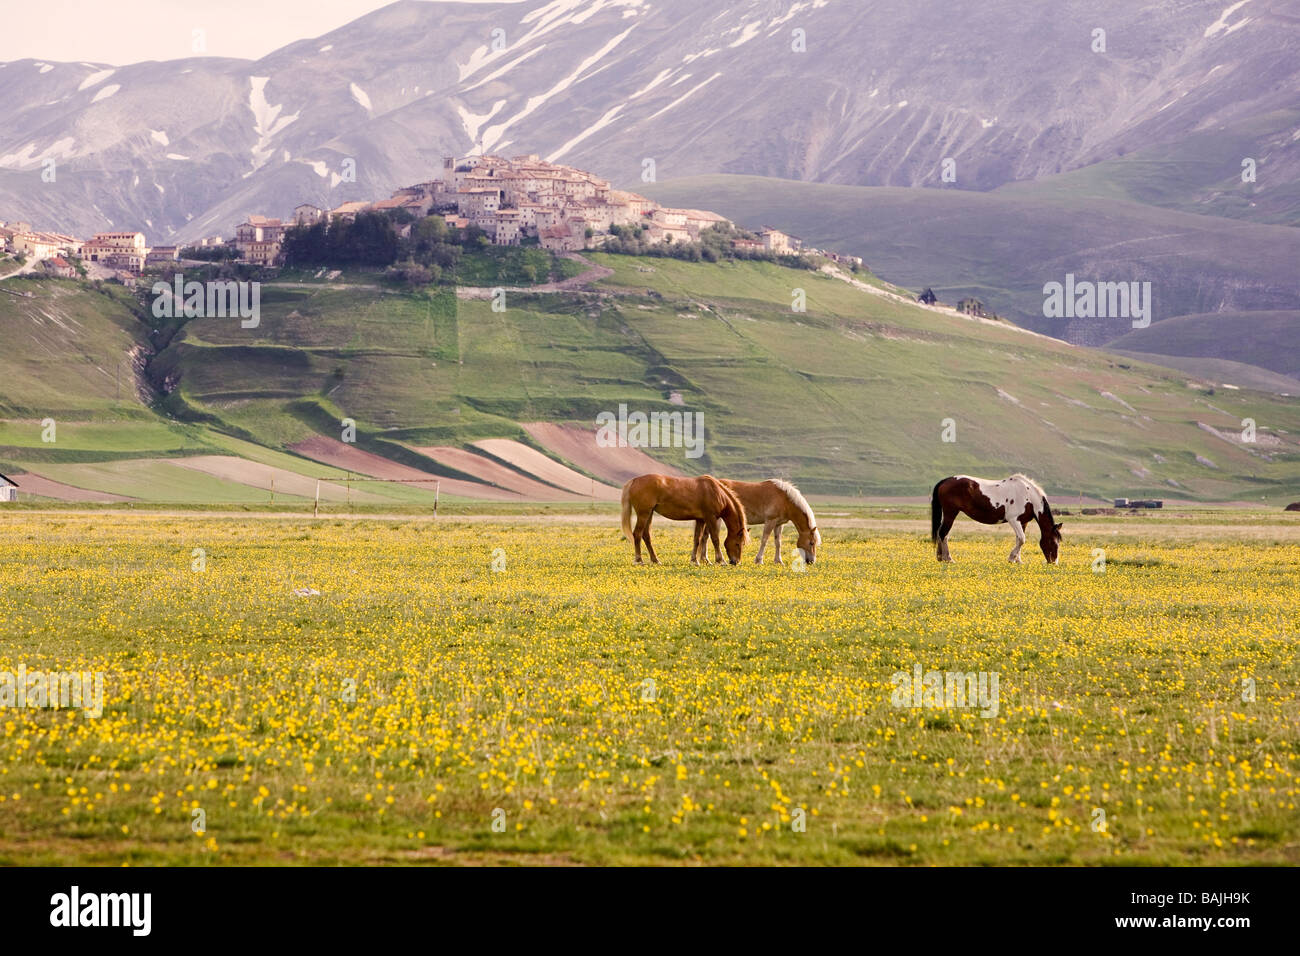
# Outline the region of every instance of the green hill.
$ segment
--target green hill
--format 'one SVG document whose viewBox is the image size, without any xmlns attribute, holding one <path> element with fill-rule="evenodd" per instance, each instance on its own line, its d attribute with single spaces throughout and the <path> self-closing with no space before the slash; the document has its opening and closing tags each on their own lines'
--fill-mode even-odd
<svg viewBox="0 0 1300 956">
<path fill-rule="evenodd" d="M 1292 151 L 1300 111 L 1278 110 L 1229 125 L 1208 127 L 1180 138 L 1049 177 L 1010 183 L 995 191 L 1006 196 L 1122 199 L 1184 212 L 1288 226 L 1300 226 L 1300 181 L 1296 176 L 1297 160 Z M 1243 181 L 1243 159 L 1255 160 L 1254 182 Z"/>
<path fill-rule="evenodd" d="M 756 262 L 702 263 L 594 254 L 614 274 L 589 293 L 511 293 L 502 314 L 484 300 L 458 300 L 449 288 L 409 293 L 363 282 L 265 285 L 260 327 L 244 330 L 236 319 L 193 319 L 148 363 L 141 374 L 152 408 L 123 386 L 118 400 L 103 370 L 152 336 L 120 289 L 106 295 L 73 282 L 28 282 L 36 298 L 0 304 L 0 332 L 21 347 L 0 352 L 0 470 L 39 470 L 69 484 L 145 499 L 247 501 L 250 489 L 205 475 L 153 487 L 176 468 L 146 463 L 199 454 L 233 456 L 318 477 L 342 474 L 295 456 L 289 446 L 318 433 L 337 437 L 342 417 L 356 419 L 360 446 L 411 464 L 413 447 L 465 444 L 488 436 L 530 441 L 519 422 L 570 421 L 592 429 L 597 413 L 619 409 L 700 411 L 705 422 L 705 454 L 689 460 L 681 448 L 650 449 L 660 460 L 685 469 L 748 477 L 787 474 L 811 491 L 827 494 L 924 494 L 937 477 L 956 472 L 999 475 L 1022 469 L 1041 478 L 1057 495 L 1155 495 L 1209 499 L 1295 497 L 1300 488 L 1300 410 L 1293 401 L 1260 392 L 1199 387 L 1178 372 L 1067 344 L 1008 325 L 932 310 L 819 273 Z M 395 503 L 422 500 L 413 487 L 372 486 Z M 1258 422 L 1259 441 L 1251 446 L 1234 439 L 1246 417 Z M 41 442 L 39 419 L 59 419 L 59 442 Z M 807 312 L 790 308 L 798 288 L 807 295 Z M 941 440 L 950 418 L 956 441 Z"/>
</svg>

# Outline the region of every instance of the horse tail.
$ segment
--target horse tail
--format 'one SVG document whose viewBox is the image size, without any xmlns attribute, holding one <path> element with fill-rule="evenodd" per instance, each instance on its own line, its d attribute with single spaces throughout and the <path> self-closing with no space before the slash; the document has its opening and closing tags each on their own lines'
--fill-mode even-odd
<svg viewBox="0 0 1300 956">
<path fill-rule="evenodd" d="M 631 499 L 631 486 L 635 479 L 630 479 L 623 487 L 621 495 L 621 524 L 623 533 L 626 539 L 631 540 L 633 536 L 633 531 L 631 519 L 632 508 Z"/>
<path fill-rule="evenodd" d="M 937 542 L 939 530 L 942 522 L 942 508 L 939 496 L 939 489 L 948 479 L 946 478 L 935 484 L 932 492 L 931 507 L 932 542 Z"/>
</svg>

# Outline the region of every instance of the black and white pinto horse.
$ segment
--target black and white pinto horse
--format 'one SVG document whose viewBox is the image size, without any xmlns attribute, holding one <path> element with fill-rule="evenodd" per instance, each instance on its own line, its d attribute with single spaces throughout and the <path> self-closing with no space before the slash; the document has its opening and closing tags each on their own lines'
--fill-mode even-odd
<svg viewBox="0 0 1300 956">
<path fill-rule="evenodd" d="M 1036 520 L 1040 529 L 1040 545 L 1048 564 L 1057 563 L 1062 524 L 1055 522 L 1046 496 L 1041 487 L 1023 474 L 1015 474 L 1005 479 L 994 480 L 963 476 L 948 477 L 937 483 L 932 491 L 932 535 L 938 561 L 951 561 L 947 539 L 957 514 L 964 513 L 982 524 L 1009 523 L 1015 535 L 1016 542 L 1008 560 L 1013 563 L 1021 563 L 1020 553 L 1026 539 L 1025 529 L 1030 520 Z"/>
</svg>

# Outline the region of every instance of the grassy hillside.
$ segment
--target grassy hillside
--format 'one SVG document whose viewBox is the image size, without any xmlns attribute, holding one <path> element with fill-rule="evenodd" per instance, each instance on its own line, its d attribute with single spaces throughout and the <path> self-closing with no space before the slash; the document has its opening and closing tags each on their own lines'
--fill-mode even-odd
<svg viewBox="0 0 1300 956">
<path fill-rule="evenodd" d="M 1005 185 L 996 191 L 1007 196 L 1124 199 L 1189 213 L 1204 214 L 1278 225 L 1300 226 L 1300 151 L 1296 147 L 1295 130 L 1300 124 L 1300 111 L 1282 110 L 1253 117 L 1240 123 L 1200 130 L 1175 141 L 1156 145 L 1055 176 Z M 1255 159 L 1255 182 L 1243 182 L 1243 158 Z"/>
<path fill-rule="evenodd" d="M 1292 401 L 1250 390 L 1226 391 L 1197 385 L 1182 374 L 1056 341 L 1001 323 L 982 322 L 917 306 L 819 273 L 754 262 L 711 264 L 595 254 L 614 274 L 591 293 L 509 295 L 506 313 L 493 312 L 488 301 L 457 300 L 450 289 L 406 294 L 360 283 L 264 286 L 261 325 L 247 331 L 234 319 L 191 320 L 147 366 L 147 377 L 170 393 L 149 407 L 106 401 L 97 382 L 84 398 L 63 354 L 49 361 L 62 382 L 61 408 L 93 412 L 62 424 L 57 447 L 42 442 L 33 403 L 7 386 L 34 357 L 6 350 L 0 357 L 0 400 L 11 412 L 0 426 L 0 470 L 40 463 L 58 481 L 147 498 L 151 482 L 171 482 L 164 499 L 240 501 L 248 486 L 210 487 L 219 480 L 159 460 L 184 455 L 230 455 L 319 477 L 332 472 L 286 450 L 314 433 L 338 437 L 341 418 L 354 418 L 362 447 L 410 462 L 408 446 L 461 445 L 486 436 L 528 439 L 519 422 L 572 421 L 590 428 L 600 411 L 681 409 L 704 414 L 705 455 L 690 460 L 681 448 L 651 449 L 660 460 L 694 472 L 710 470 L 740 477 L 790 475 L 809 491 L 842 494 L 922 494 L 937 477 L 956 472 L 1001 475 L 1021 469 L 1041 477 L 1058 496 L 1127 494 L 1203 498 L 1293 499 L 1300 490 L 1300 411 Z M 80 315 L 88 342 L 141 342 L 124 302 L 103 313 L 99 292 L 43 287 L 45 311 Z M 1247 416 L 1257 421 L 1261 441 L 1250 447 L 1234 439 Z M 373 486 L 396 503 L 421 494 L 398 486 Z M 14 316 L 0 307 L 5 326 L 40 325 L 35 313 Z M 798 288 L 807 296 L 807 312 L 790 309 Z M 955 428 L 955 442 L 942 441 L 947 418 Z"/>
<path fill-rule="evenodd" d="M 1214 355 L 1222 359 L 1254 365 L 1293 378 L 1300 377 L 1300 311 L 1271 310 L 1246 312 L 1230 311 L 1178 316 L 1144 329 L 1133 330 L 1111 342 L 1111 347 L 1136 352 L 1157 353 L 1170 356 L 1195 357 Z"/>
<path fill-rule="evenodd" d="M 669 409 L 672 392 L 706 417 L 706 454 L 693 462 L 679 448 L 658 451 L 659 458 L 690 470 L 708 469 L 752 476 L 791 474 L 813 489 L 842 493 L 918 493 L 937 475 L 962 470 L 1000 473 L 1023 467 L 1074 490 L 1225 497 L 1268 494 L 1272 482 L 1293 488 L 1291 459 L 1269 462 L 1198 427 L 1198 421 L 1226 431 L 1248 415 L 1296 433 L 1300 416 L 1276 399 L 1252 393 L 1212 398 L 1188 387 L 1184 376 L 1068 346 L 1018 330 L 947 316 L 867 293 L 822 275 L 759 263 L 693 264 L 674 260 L 595 255 L 615 272 L 598 295 L 516 295 L 499 314 L 485 301 L 457 301 L 448 293 L 411 295 L 352 289 L 267 289 L 261 327 L 246 331 L 230 320 L 192 321 L 157 363 L 181 376 L 173 407 L 226 423 L 267 444 L 285 444 L 351 416 L 369 439 L 412 444 L 461 443 L 489 435 L 522 437 L 516 422 L 546 420 L 593 422 L 597 414 L 626 402 L 633 409 Z M 790 312 L 795 288 L 807 291 L 808 312 Z M 940 441 L 945 417 L 957 423 L 957 443 Z"/>
<path fill-rule="evenodd" d="M 131 350 L 145 347 L 148 328 L 133 315 L 134 300 L 124 287 L 106 284 L 96 291 L 81 282 L 16 279 L 5 281 L 3 289 L 24 295 L 0 294 L 0 328 L 3 379 L 0 383 L 0 418 L 57 416 L 95 418 L 107 415 L 130 417 L 144 409 L 132 386 Z"/>
<path fill-rule="evenodd" d="M 1132 330 L 1129 320 L 1114 319 L 1074 324 L 1043 317 L 1043 285 L 1050 281 L 1063 281 L 1066 274 L 1102 281 L 1140 280 L 1153 282 L 1154 319 L 1219 310 L 1293 309 L 1300 300 L 1300 230 L 1184 213 L 1132 201 L 1044 187 L 977 193 L 954 189 L 877 188 L 807 183 L 748 176 L 702 176 L 645 187 L 654 198 L 674 205 L 709 207 L 749 227 L 766 223 L 789 231 L 816 245 L 863 256 L 875 274 L 914 290 L 931 285 L 943 301 L 953 303 L 970 294 L 1023 326 L 1098 346 Z"/>
</svg>

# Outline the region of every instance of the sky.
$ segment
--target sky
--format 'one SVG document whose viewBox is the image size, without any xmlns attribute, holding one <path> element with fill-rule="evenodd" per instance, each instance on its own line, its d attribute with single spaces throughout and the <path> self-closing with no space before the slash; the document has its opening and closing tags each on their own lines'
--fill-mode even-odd
<svg viewBox="0 0 1300 956">
<path fill-rule="evenodd" d="M 122 0 L 109 4 L 78 0 L 10 0 L 4 3 L 4 28 L 0 33 L 0 62 L 27 58 L 52 61 L 80 61 L 121 65 L 147 60 L 167 60 L 203 54 L 194 50 L 194 31 L 201 30 L 207 56 L 257 59 L 293 41 L 325 34 L 391 2 L 387 0 Z M 503 2 L 499 0 L 456 0 L 460 2 Z"/>
</svg>

